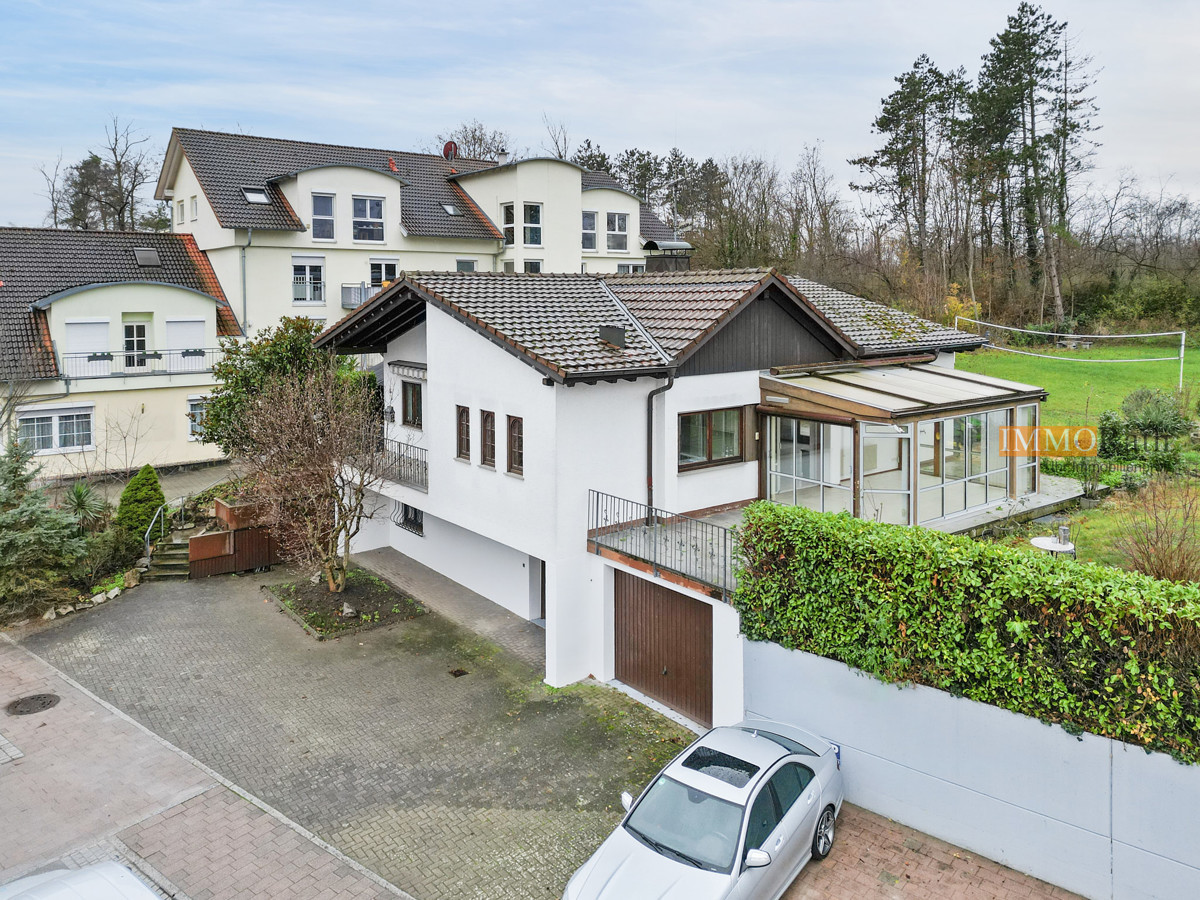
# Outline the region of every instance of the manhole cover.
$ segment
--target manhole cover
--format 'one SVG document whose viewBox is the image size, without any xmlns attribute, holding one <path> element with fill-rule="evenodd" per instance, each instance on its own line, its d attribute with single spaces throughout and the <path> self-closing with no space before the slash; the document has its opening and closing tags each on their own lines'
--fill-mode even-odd
<svg viewBox="0 0 1200 900">
<path fill-rule="evenodd" d="M 8 715 L 30 715 L 50 709 L 58 703 L 60 699 L 58 695 L 48 693 L 32 695 L 12 701 L 6 708 Z"/>
</svg>

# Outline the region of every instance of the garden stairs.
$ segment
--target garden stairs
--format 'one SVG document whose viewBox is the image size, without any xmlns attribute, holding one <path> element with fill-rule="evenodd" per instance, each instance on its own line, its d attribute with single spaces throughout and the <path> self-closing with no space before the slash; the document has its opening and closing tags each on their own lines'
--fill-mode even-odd
<svg viewBox="0 0 1200 900">
<path fill-rule="evenodd" d="M 186 580 L 189 575 L 189 552 L 187 538 L 183 533 L 172 533 L 167 539 L 160 541 L 155 545 L 150 558 L 150 566 L 143 576 L 143 581 Z"/>
</svg>

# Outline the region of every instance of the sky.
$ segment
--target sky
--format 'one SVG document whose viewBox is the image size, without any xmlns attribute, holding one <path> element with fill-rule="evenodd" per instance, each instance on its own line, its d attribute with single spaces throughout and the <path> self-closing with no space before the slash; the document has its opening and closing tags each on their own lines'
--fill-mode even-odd
<svg viewBox="0 0 1200 900">
<path fill-rule="evenodd" d="M 0 0 L 0 225 L 39 226 L 47 208 L 39 167 L 76 162 L 102 142 L 106 125 L 117 115 L 163 150 L 173 125 L 400 150 L 429 148 L 435 136 L 473 118 L 513 135 L 515 147 L 538 151 L 546 141 L 543 116 L 566 124 L 574 144 L 588 138 L 610 153 L 634 146 L 662 153 L 674 146 L 699 159 L 753 152 L 790 171 L 804 144 L 820 144 L 829 167 L 844 186 L 856 175 L 846 159 L 867 154 L 878 146 L 870 125 L 897 77 L 925 52 L 944 70 L 964 65 L 971 75 L 1018 0 L 792 0 L 609 2 L 438 2 L 274 0 Z M 1150 188 L 1200 196 L 1200 81 L 1200 3 L 1174 0 L 1050 0 L 1042 5 L 1095 61 L 1100 145 L 1092 178 L 1103 187 L 1130 169 Z"/>
</svg>

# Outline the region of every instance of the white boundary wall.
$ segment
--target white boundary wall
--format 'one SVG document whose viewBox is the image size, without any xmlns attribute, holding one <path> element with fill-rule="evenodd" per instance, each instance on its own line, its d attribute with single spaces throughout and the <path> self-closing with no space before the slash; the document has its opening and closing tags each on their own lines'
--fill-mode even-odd
<svg viewBox="0 0 1200 900">
<path fill-rule="evenodd" d="M 1184 766 L 1163 755 L 1088 734 L 1077 737 L 1029 718 L 922 686 L 900 688 L 880 682 L 841 663 L 766 642 L 746 641 L 744 690 L 747 713 L 796 723 L 841 744 L 849 801 L 1090 898 L 1161 898 L 1165 900 L 1200 897 L 1200 766 Z"/>
</svg>

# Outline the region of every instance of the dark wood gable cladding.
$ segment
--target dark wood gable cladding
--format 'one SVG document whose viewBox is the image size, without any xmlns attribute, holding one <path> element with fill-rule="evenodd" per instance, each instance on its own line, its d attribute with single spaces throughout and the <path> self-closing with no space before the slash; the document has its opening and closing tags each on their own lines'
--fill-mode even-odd
<svg viewBox="0 0 1200 900">
<path fill-rule="evenodd" d="M 314 343 L 318 347 L 331 346 L 340 353 L 384 353 L 390 341 L 426 320 L 426 301 L 405 284 L 398 284 L 348 316 L 340 323 L 317 338 Z M 332 342 L 334 328 L 337 332 L 336 342 Z"/>
<path fill-rule="evenodd" d="M 818 322 L 774 284 L 769 286 L 733 316 L 679 366 L 677 376 L 687 376 L 761 370 L 787 365 L 802 365 L 850 358 L 849 354 L 832 336 L 827 326 Z"/>
</svg>

